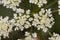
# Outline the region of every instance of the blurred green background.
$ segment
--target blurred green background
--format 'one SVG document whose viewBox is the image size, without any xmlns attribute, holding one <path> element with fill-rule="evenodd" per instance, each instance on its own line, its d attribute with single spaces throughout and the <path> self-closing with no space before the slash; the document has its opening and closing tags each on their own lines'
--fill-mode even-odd
<svg viewBox="0 0 60 40">
<path fill-rule="evenodd" d="M 60 34 L 60 15 L 58 15 L 58 10 L 57 12 L 58 8 L 58 0 L 47 0 L 48 2 L 46 5 L 44 4 L 45 5 L 40 8 L 38 8 L 38 6 L 34 4 L 31 4 L 27 1 L 29 0 L 22 0 L 22 4 L 21 2 L 19 7 L 16 8 L 21 8 L 25 10 L 30 9 L 31 11 L 31 15 L 33 13 L 40 12 L 38 11 L 42 8 L 47 9 L 51 8 L 52 9 L 52 13 L 55 20 L 54 19 L 55 23 L 51 29 L 48 30 L 52 33 L 55 32 Z M 38 36 L 39 40 L 48 40 L 49 34 L 47 33 L 42 32 L 41 30 L 39 31 L 36 30 L 36 28 L 31 28 L 33 29 L 29 28 L 29 29 L 30 30 L 26 29 L 22 32 L 19 30 L 20 31 L 15 31 L 11 32 L 9 36 L 11 37 L 9 38 L 3 39 L 3 38 L 2 36 L 2 40 L 17 40 L 19 38 L 24 38 L 24 33 L 25 31 L 29 31 L 30 33 L 30 31 L 34 32 L 34 31 L 38 33 Z M 1 4 L 0 7 L 0 16 L 4 16 L 2 17 L 9 16 L 11 18 L 13 18 L 13 13 L 15 13 L 13 10 L 8 8 L 7 10 L 7 8 L 2 6 Z"/>
</svg>

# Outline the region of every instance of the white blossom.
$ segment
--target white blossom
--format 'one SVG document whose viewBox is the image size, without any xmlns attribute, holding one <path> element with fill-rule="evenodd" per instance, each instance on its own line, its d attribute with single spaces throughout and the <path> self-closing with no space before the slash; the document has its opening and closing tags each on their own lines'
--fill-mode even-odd
<svg viewBox="0 0 60 40">
<path fill-rule="evenodd" d="M 4 6 L 5 6 L 9 8 L 13 7 L 16 6 L 14 7 L 19 6 L 19 3 L 21 3 L 21 0 L 1 0 L 1 1 L 3 5 Z"/>
<path fill-rule="evenodd" d="M 30 14 L 31 14 L 31 13 L 30 9 L 26 10 L 26 14 L 24 10 L 25 9 L 17 8 L 17 5 L 18 7 L 20 2 L 21 4 L 21 0 L 0 0 L 0 5 L 3 4 L 3 6 L 7 8 L 10 8 L 17 13 L 13 14 L 13 17 L 10 21 L 8 16 L 7 15 L 4 19 L 1 15 L 0 18 L 0 40 L 1 40 L 1 36 L 3 36 L 3 38 L 4 38 L 8 37 L 9 39 L 9 32 L 14 31 L 11 29 L 15 26 L 14 30 L 15 30 L 15 31 L 20 29 L 22 31 L 25 29 L 23 28 L 28 29 L 30 27 L 36 27 L 38 31 L 39 30 L 42 29 L 43 32 L 47 32 L 49 27 L 50 29 L 54 24 L 54 22 L 55 24 L 54 19 L 51 13 L 52 13 L 51 9 L 46 10 L 48 9 L 44 10 L 44 8 L 41 8 L 41 12 L 40 10 L 39 13 L 34 13 L 32 18 Z M 35 32 L 31 34 L 29 32 L 25 32 L 25 38 L 23 39 L 16 39 L 19 40 L 37 40 L 37 33 Z M 47 1 L 45 0 L 29 0 L 29 3 L 32 3 L 38 5 L 38 7 L 40 7 L 44 5 L 42 4 L 47 4 Z M 52 37 L 49 37 L 49 40 L 60 40 L 60 35 L 58 34 L 53 33 Z M 60 4 L 60 1 L 58 1 L 58 4 Z M 59 12 L 60 15 L 60 9 L 58 10 Z M 57 7 L 60 8 L 60 6 Z M 25 13 L 25 14 L 24 15 L 24 13 Z M 32 30 L 33 30 L 33 29 L 32 28 Z"/>
<path fill-rule="evenodd" d="M 29 21 L 33 21 L 33 18 L 31 17 L 30 16 Z"/>
<path fill-rule="evenodd" d="M 54 32 L 52 37 L 49 37 L 49 40 L 60 40 L 60 35 L 55 33 Z"/>
<path fill-rule="evenodd" d="M 24 9 L 18 8 L 16 11 L 16 13 L 24 13 Z"/>
<path fill-rule="evenodd" d="M 29 32 L 25 32 L 25 36 L 29 36 L 31 34 Z"/>
<path fill-rule="evenodd" d="M 38 7 L 40 7 L 44 5 L 42 4 L 47 4 L 47 1 L 45 0 L 29 0 L 29 3 L 32 3 L 38 5 Z"/>
<path fill-rule="evenodd" d="M 37 33 L 36 32 L 31 35 L 35 38 L 37 37 Z"/>
<path fill-rule="evenodd" d="M 30 9 L 26 10 L 26 14 L 30 14 L 30 10 L 28 10 Z"/>
<path fill-rule="evenodd" d="M 0 20 L 0 36 L 3 36 L 4 38 L 9 37 L 9 32 L 11 32 L 12 28 L 10 27 L 11 26 L 12 26 L 9 21 L 9 17 L 7 15 L 4 19 L 1 15 Z M 11 28 L 11 30 L 9 30 L 10 28 Z"/>
<path fill-rule="evenodd" d="M 16 14 L 14 14 L 14 19 L 16 22 L 15 21 L 15 26 L 19 28 L 17 29 L 21 29 L 19 30 L 23 31 L 25 27 L 26 29 L 30 27 L 31 27 L 31 25 L 28 19 L 30 16 L 25 14 L 18 13 L 18 15 Z"/>
<path fill-rule="evenodd" d="M 39 12 L 39 15 L 38 13 L 34 14 L 34 21 L 32 21 L 32 25 L 38 29 L 38 30 L 42 29 L 44 32 L 48 32 L 47 31 L 49 27 L 50 29 L 55 22 L 54 21 L 54 17 L 53 19 L 51 12 L 52 14 L 51 9 L 49 9 L 47 10 L 46 8 L 46 12 L 44 9 L 40 9 L 42 10 Z"/>
</svg>

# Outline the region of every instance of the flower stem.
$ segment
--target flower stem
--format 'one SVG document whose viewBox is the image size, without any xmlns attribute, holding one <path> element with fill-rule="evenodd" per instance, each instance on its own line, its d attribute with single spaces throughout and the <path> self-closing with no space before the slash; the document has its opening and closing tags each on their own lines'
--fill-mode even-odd
<svg viewBox="0 0 60 40">
<path fill-rule="evenodd" d="M 58 1 L 56 0 L 55 1 L 51 3 L 44 7 L 47 8 L 53 5 Z"/>
<path fill-rule="evenodd" d="M 41 30 L 37 31 L 37 34 L 38 40 L 43 40 L 42 37 L 41 31 L 39 31 Z"/>
<path fill-rule="evenodd" d="M 58 12 L 58 10 L 54 10 L 54 11 L 51 12 L 53 13 Z"/>
<path fill-rule="evenodd" d="M 47 31 L 50 36 L 52 36 L 52 33 L 49 31 Z"/>
</svg>

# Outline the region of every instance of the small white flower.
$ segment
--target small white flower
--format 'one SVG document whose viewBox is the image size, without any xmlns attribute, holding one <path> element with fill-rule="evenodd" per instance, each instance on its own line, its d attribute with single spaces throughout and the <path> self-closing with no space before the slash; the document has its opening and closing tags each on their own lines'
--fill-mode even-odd
<svg viewBox="0 0 60 40">
<path fill-rule="evenodd" d="M 39 17 L 37 12 L 35 15 L 34 13 L 34 18 L 38 18 Z"/>
<path fill-rule="evenodd" d="M 30 10 L 28 10 L 30 9 L 26 10 L 26 14 L 30 14 Z"/>
<path fill-rule="evenodd" d="M 15 31 L 20 29 L 17 27 L 16 26 Z"/>
<path fill-rule="evenodd" d="M 36 32 L 31 35 L 35 38 L 37 37 L 37 33 Z"/>
<path fill-rule="evenodd" d="M 39 13 L 40 16 L 45 13 L 45 12 L 44 8 L 41 8 L 41 11 Z"/>
<path fill-rule="evenodd" d="M 38 0 L 29 0 L 30 4 L 31 3 L 37 4 Z"/>
<path fill-rule="evenodd" d="M 32 16 L 30 19 L 29 17 L 29 21 L 32 21 L 33 20 Z"/>
<path fill-rule="evenodd" d="M 25 32 L 25 36 L 29 36 L 31 34 L 29 32 Z"/>
<path fill-rule="evenodd" d="M 29 0 L 29 3 L 32 3 L 38 5 L 38 7 L 40 7 L 44 5 L 42 4 L 47 4 L 47 1 L 45 0 Z"/>
<path fill-rule="evenodd" d="M 29 25 L 25 24 L 24 26 L 27 30 L 29 27 Z"/>
<path fill-rule="evenodd" d="M 17 9 L 17 8 L 13 6 L 12 9 L 14 11 L 18 10 Z"/>
<path fill-rule="evenodd" d="M 19 9 L 16 10 L 16 13 L 24 13 L 24 9 L 19 8 Z"/>
</svg>

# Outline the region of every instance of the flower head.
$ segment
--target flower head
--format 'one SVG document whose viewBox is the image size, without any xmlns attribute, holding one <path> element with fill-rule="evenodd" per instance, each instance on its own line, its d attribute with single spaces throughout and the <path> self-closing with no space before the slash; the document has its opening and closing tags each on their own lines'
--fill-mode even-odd
<svg viewBox="0 0 60 40">
<path fill-rule="evenodd" d="M 21 3 L 21 0 L 1 0 L 1 4 L 4 4 L 2 5 L 7 7 L 5 8 L 12 8 L 20 5 L 18 4 Z"/>
<path fill-rule="evenodd" d="M 49 40 L 60 40 L 60 35 L 55 33 L 54 32 L 52 37 L 49 37 Z"/>
<path fill-rule="evenodd" d="M 32 21 L 32 25 L 38 29 L 38 30 L 42 29 L 44 32 L 47 32 L 48 28 L 51 28 L 54 23 L 54 18 L 52 16 L 50 9 L 49 9 L 45 11 L 44 9 L 41 9 L 40 13 L 39 11 L 39 15 L 38 13 L 34 14 L 34 20 Z"/>
<path fill-rule="evenodd" d="M 26 40 L 37 40 L 37 33 L 32 33 L 32 34 L 31 36 L 29 32 L 25 32 L 25 36 L 27 36 L 23 39 Z M 17 39 L 20 40 L 24 40 L 22 39 Z"/>
<path fill-rule="evenodd" d="M 16 14 L 14 14 L 14 19 L 16 22 L 15 21 L 15 26 L 19 27 L 19 28 L 22 32 L 25 27 L 26 29 L 30 27 L 31 27 L 31 25 L 28 19 L 29 19 L 30 16 L 25 14 L 18 13 L 18 15 Z"/>
<path fill-rule="evenodd" d="M 11 32 L 12 28 L 10 27 L 12 26 L 9 22 L 9 17 L 2 18 L 2 15 L 0 18 L 0 36 L 3 36 L 4 38 L 9 37 L 9 32 Z M 10 28 L 11 30 L 9 30 Z"/>
<path fill-rule="evenodd" d="M 29 2 L 35 4 L 39 6 L 37 7 L 40 7 L 44 5 L 42 4 L 47 4 L 47 1 L 45 0 L 29 0 Z"/>
</svg>

